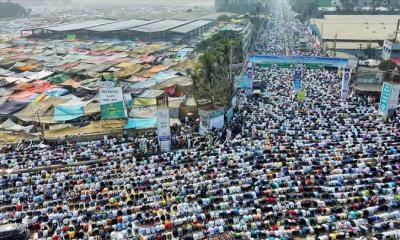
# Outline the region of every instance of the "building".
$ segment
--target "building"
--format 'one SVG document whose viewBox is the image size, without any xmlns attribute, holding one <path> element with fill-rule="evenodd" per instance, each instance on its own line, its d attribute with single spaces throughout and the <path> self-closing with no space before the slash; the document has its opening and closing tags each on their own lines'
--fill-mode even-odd
<svg viewBox="0 0 400 240">
<path fill-rule="evenodd" d="M 242 35 L 242 47 L 244 52 L 246 52 L 250 49 L 252 41 L 253 33 L 253 26 L 251 22 L 247 20 L 243 20 L 239 22 L 229 22 L 224 24 L 220 29 L 220 31 L 231 31 L 236 32 Z"/>
<path fill-rule="evenodd" d="M 140 19 L 130 19 L 117 21 L 108 19 L 100 19 L 56 25 L 56 26 L 33 28 L 35 29 L 22 30 L 21 35 L 25 32 L 29 32 L 33 35 L 37 35 L 47 37 L 65 38 L 68 35 L 73 35 L 79 38 L 90 38 L 94 37 L 126 39 L 137 40 L 137 39 L 150 40 L 159 40 L 172 39 L 187 40 L 200 35 L 207 31 L 213 26 L 215 21 L 210 18 L 209 20 L 206 14 L 204 18 L 188 20 L 181 20 L 169 18 L 165 19 L 150 20 Z"/>
<path fill-rule="evenodd" d="M 382 51 L 382 59 L 387 60 L 392 59 L 396 59 L 400 58 L 400 42 L 388 40 L 385 40 Z"/>
<path fill-rule="evenodd" d="M 360 49 L 372 49 L 373 55 L 380 56 L 381 54 L 381 49 L 386 39 L 394 39 L 400 15 L 325 15 L 325 17 L 320 19 L 316 18 L 310 20 L 310 27 L 313 32 L 321 44 L 326 50 L 341 52 L 353 55 L 357 55 L 360 54 Z"/>
</svg>

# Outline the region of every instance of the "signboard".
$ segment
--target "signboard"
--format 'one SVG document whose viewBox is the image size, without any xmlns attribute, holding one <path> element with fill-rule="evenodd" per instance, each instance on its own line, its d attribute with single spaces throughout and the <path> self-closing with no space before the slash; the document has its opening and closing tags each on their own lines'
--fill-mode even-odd
<svg viewBox="0 0 400 240">
<path fill-rule="evenodd" d="M 126 118 L 126 116 L 127 116 L 123 98 L 123 94 L 122 89 L 121 87 L 112 87 L 108 88 L 100 88 L 100 107 L 101 119 L 105 120 Z"/>
<path fill-rule="evenodd" d="M 400 91 L 400 85 L 393 85 L 392 88 L 389 101 L 389 110 L 396 109 L 398 104 L 399 97 Z"/>
<path fill-rule="evenodd" d="M 167 152 L 171 151 L 171 137 L 170 122 L 169 109 L 167 108 L 159 108 L 157 112 L 157 121 L 158 135 L 158 139 L 160 147 L 161 152 Z"/>
<path fill-rule="evenodd" d="M 296 98 L 297 101 L 302 102 L 306 99 L 305 98 L 306 94 L 304 90 L 300 90 L 297 95 Z"/>
<path fill-rule="evenodd" d="M 341 94 L 341 98 L 342 100 L 346 100 L 348 98 L 349 92 L 349 84 L 351 76 L 351 69 L 347 68 L 346 68 L 343 73 L 342 82 Z"/>
<path fill-rule="evenodd" d="M 381 97 L 379 107 L 379 113 L 380 113 L 385 116 L 387 115 L 389 108 L 389 102 L 392 89 L 392 85 L 388 83 L 385 82 L 382 87 Z"/>
<path fill-rule="evenodd" d="M 301 79 L 302 75 L 302 69 L 300 67 L 296 67 L 294 74 L 294 88 L 296 93 L 300 91 L 302 87 Z"/>
<path fill-rule="evenodd" d="M 69 34 L 66 36 L 67 40 L 72 41 L 76 39 L 76 35 L 74 34 Z"/>
<path fill-rule="evenodd" d="M 326 57 L 317 57 L 295 56 L 285 56 L 265 55 L 253 55 L 249 57 L 249 61 L 258 64 L 277 64 L 279 65 L 284 64 L 288 66 L 295 64 L 302 64 L 308 66 L 311 64 L 324 67 L 334 67 L 341 68 L 339 67 L 346 68 L 349 64 L 349 59 L 342 58 Z"/>
</svg>

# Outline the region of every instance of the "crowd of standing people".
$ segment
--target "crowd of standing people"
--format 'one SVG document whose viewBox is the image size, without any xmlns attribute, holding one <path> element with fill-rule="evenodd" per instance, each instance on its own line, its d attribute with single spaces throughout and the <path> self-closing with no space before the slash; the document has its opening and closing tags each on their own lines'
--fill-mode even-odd
<svg viewBox="0 0 400 240">
<path fill-rule="evenodd" d="M 291 69 L 255 66 L 253 78 L 265 82 L 267 97 L 261 98 L 238 96 L 238 105 L 233 120 L 225 129 L 215 130 L 216 139 L 194 148 L 190 138 L 177 138 L 177 144 L 182 144 L 181 149 L 167 153 L 158 153 L 156 138 L 147 137 L 106 138 L 96 141 L 33 146 L 28 149 L 10 149 L 0 155 L 0 168 L 23 170 L 41 166 L 61 165 L 56 168 L 5 174 L 0 177 L 0 222 L 13 222 L 26 224 L 31 231 L 31 239 L 65 240 L 70 239 L 297 239 L 400 239 L 400 125 L 398 116 L 385 123 L 377 114 L 377 104 L 371 97 L 352 97 L 346 102 L 340 101 L 340 78 L 336 72 L 322 69 L 305 70 L 302 81 L 306 96 L 303 102 L 295 99 Z M 279 13 L 265 27 L 264 42 L 259 52 L 280 55 L 293 54 L 318 55 L 321 51 L 313 45 L 312 39 L 304 52 L 293 42 L 296 32 L 289 29 L 296 27 L 300 36 L 307 35 L 300 23 L 292 25 L 293 21 L 285 21 Z M 273 31 L 281 26 L 282 31 Z"/>
</svg>

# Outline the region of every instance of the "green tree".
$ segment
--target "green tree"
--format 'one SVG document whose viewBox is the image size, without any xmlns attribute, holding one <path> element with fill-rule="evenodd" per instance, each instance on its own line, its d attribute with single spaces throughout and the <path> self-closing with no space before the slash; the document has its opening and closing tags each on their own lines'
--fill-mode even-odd
<svg viewBox="0 0 400 240">
<path fill-rule="evenodd" d="M 374 57 L 375 53 L 374 49 L 372 47 L 371 43 L 368 43 L 366 48 L 364 50 L 364 54 L 369 58 L 370 58 Z"/>
<path fill-rule="evenodd" d="M 234 71 L 232 65 L 243 61 L 244 55 L 241 43 L 242 39 L 241 35 L 230 31 L 218 33 L 211 38 L 200 43 L 197 51 L 203 55 L 199 58 L 199 67 L 192 70 L 188 70 L 188 76 L 192 78 L 193 84 L 191 92 L 197 102 L 203 102 L 203 100 L 219 105 L 226 106 L 230 105 L 231 100 L 234 94 L 234 86 L 233 75 Z"/>
<path fill-rule="evenodd" d="M 378 8 L 384 6 L 384 0 L 372 0 L 371 3 L 371 5 L 375 12 L 377 9 Z"/>
<path fill-rule="evenodd" d="M 8 1 L 9 2 L 0 2 L 0 18 L 6 18 L 23 17 L 28 15 L 28 13 L 25 8 L 24 8 L 20 5 L 19 4 Z"/>
<path fill-rule="evenodd" d="M 341 0 L 342 8 L 343 11 L 348 12 L 353 12 L 355 8 L 358 4 L 358 0 Z"/>
<path fill-rule="evenodd" d="M 383 71 L 390 71 L 394 70 L 397 65 L 392 61 L 390 60 L 385 60 L 387 61 L 382 61 L 379 66 L 379 69 Z"/>
<path fill-rule="evenodd" d="M 305 21 L 312 17 L 316 17 L 319 15 L 319 11 L 318 9 L 319 7 L 318 0 L 292 0 L 291 2 L 293 10 L 299 14 L 298 16 L 300 20 L 304 22 Z"/>
<path fill-rule="evenodd" d="M 387 11 L 393 12 L 395 10 L 400 8 L 400 1 L 398 0 L 384 0 L 383 2 L 384 6 L 389 10 Z"/>
</svg>

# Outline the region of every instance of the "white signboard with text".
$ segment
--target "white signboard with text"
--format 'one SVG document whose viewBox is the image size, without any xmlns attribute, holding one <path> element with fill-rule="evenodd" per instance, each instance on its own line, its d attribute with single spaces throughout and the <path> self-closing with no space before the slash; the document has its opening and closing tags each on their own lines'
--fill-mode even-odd
<svg viewBox="0 0 400 240">
<path fill-rule="evenodd" d="M 159 108 L 157 112 L 157 119 L 158 135 L 158 139 L 160 147 L 161 152 L 169 152 L 171 149 L 171 137 L 170 122 L 169 109 L 167 108 Z"/>
</svg>

